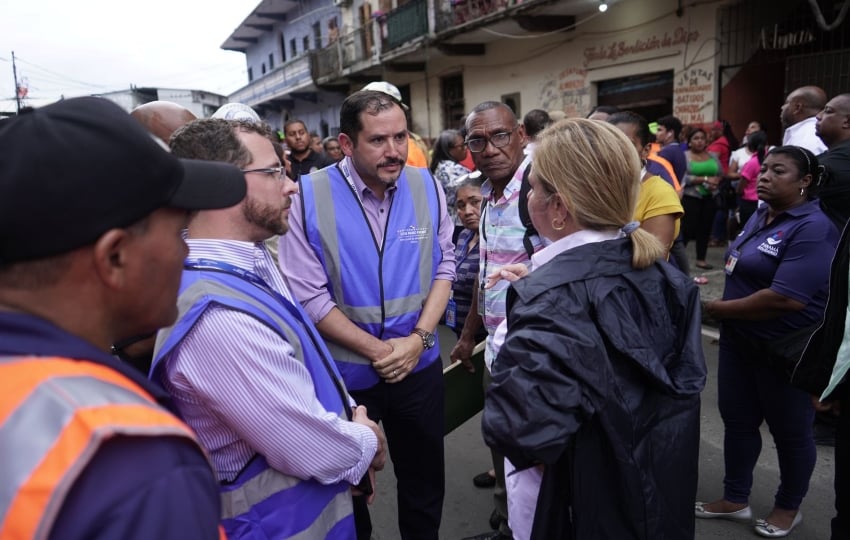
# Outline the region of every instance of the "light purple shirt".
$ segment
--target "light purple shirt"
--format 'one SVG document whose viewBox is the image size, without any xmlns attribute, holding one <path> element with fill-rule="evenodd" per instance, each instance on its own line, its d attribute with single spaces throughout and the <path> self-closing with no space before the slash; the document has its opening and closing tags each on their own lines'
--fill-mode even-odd
<svg viewBox="0 0 850 540">
<path fill-rule="evenodd" d="M 304 229 L 301 200 L 300 196 L 293 196 L 289 218 L 290 232 L 280 237 L 278 257 L 281 269 L 286 276 L 293 294 L 301 303 L 304 309 L 315 323 L 321 321 L 336 305 L 327 288 L 327 278 L 322 264 L 308 243 Z M 379 200 L 365 184 L 355 169 L 350 157 L 346 157 L 340 165 L 344 163 L 348 166 L 353 181 L 362 202 L 362 206 L 373 234 L 373 239 L 366 238 L 362 240 L 365 248 L 373 249 L 372 240 L 380 246 L 383 237 L 395 187 L 388 188 L 383 201 Z M 438 238 L 442 253 L 442 259 L 436 270 L 435 280 L 455 281 L 455 259 L 452 238 L 454 226 L 446 210 L 445 194 L 441 186 L 437 191 L 441 208 L 441 213 Z M 424 177 L 431 179 L 427 169 L 420 169 Z"/>
<path fill-rule="evenodd" d="M 189 333 L 166 358 L 161 382 L 172 397 L 185 421 L 192 427 L 207 450 L 220 480 L 232 480 L 255 454 L 262 454 L 273 468 L 289 476 L 331 484 L 343 481 L 356 485 L 367 470 L 377 449 L 377 438 L 369 427 L 340 418 L 336 413 L 325 410 L 316 396 L 312 378 L 305 365 L 294 357 L 292 348 L 280 335 L 252 316 L 219 305 L 207 309 Z M 283 277 L 263 244 L 230 240 L 190 240 L 190 258 L 205 258 L 221 261 L 255 273 L 279 293 L 291 298 Z"/>
</svg>

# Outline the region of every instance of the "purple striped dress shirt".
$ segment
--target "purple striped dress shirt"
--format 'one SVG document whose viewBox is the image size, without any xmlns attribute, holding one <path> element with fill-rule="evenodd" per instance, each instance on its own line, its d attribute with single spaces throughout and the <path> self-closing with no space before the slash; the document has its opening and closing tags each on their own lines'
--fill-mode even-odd
<svg viewBox="0 0 850 540">
<path fill-rule="evenodd" d="M 172 396 L 186 422 L 193 428 L 209 453 L 220 480 L 231 481 L 256 452 L 263 455 L 271 466 L 282 473 L 302 479 L 313 479 L 325 485 L 342 481 L 357 484 L 368 468 L 377 448 L 377 437 L 368 427 L 342 419 L 334 413 L 326 411 L 316 397 L 311 377 L 305 366 L 293 356 L 293 348 L 266 325 L 244 313 L 220 307 L 210 307 L 183 340 L 167 357 L 162 383 Z M 215 259 L 253 272 L 286 297 L 292 299 L 283 277 L 269 253 L 262 244 L 230 240 L 189 240 L 190 258 Z"/>
</svg>

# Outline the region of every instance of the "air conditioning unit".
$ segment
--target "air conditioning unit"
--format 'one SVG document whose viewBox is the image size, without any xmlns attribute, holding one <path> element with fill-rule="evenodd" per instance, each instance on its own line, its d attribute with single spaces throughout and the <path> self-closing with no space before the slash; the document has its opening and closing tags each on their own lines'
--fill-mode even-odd
<svg viewBox="0 0 850 540">
<path fill-rule="evenodd" d="M 351 5 L 351 0 L 333 0 L 333 5 L 337 7 L 347 7 Z"/>
</svg>

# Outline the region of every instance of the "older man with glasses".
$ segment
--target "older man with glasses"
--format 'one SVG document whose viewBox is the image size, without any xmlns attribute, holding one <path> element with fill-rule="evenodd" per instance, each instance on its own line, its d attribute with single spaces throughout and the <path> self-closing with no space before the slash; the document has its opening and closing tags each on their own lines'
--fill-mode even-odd
<svg viewBox="0 0 850 540">
<path fill-rule="evenodd" d="M 532 157 L 523 155 L 523 148 L 526 138 L 524 128 L 510 108 L 502 103 L 489 101 L 476 106 L 467 118 L 466 125 L 467 131 L 466 144 L 472 155 L 476 167 L 487 178 L 480 191 L 486 202 L 482 210 L 479 225 L 480 267 L 475 296 L 459 340 L 451 354 L 452 361 L 460 360 L 472 371 L 471 356 L 474 345 L 474 336 L 483 323 L 487 331 L 485 354 L 486 369 L 483 377 L 485 389 L 490 383 L 490 367 L 497 353 L 493 341 L 496 329 L 505 318 L 506 300 L 509 282 L 502 280 L 490 288 L 485 288 L 487 277 L 510 263 L 529 263 L 531 254 L 542 246 L 540 240 L 530 227 L 525 197 L 528 171 Z M 494 495 L 495 510 L 489 519 L 493 531 L 472 537 L 469 540 L 507 539 L 512 537 L 508 522 L 508 513 L 504 471 L 504 457 L 493 452 L 493 462 L 496 480 Z"/>
</svg>

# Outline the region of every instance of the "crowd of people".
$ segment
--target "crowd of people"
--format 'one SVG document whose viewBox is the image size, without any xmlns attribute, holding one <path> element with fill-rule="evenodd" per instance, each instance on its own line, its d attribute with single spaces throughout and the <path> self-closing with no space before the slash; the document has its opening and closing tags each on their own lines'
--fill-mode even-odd
<svg viewBox="0 0 850 540">
<path fill-rule="evenodd" d="M 438 326 L 445 323 L 458 336 L 448 358 L 474 373 L 473 349 L 484 341 L 482 435 L 492 454 L 492 469 L 474 476 L 475 485 L 494 488 L 490 530 L 465 540 L 694 538 L 696 518 L 740 521 L 763 537 L 785 537 L 797 526 L 816 457 L 812 427 L 816 412 L 838 411 L 849 391 L 850 327 L 845 324 L 848 303 L 850 191 L 850 93 L 831 98 L 814 85 L 791 91 L 781 109 L 784 139 L 773 147 L 759 122 L 751 121 L 740 146 L 727 121 L 686 127 L 672 115 L 651 123 L 635 112 L 600 106 L 584 119 L 557 119 L 536 108 L 520 119 L 508 105 L 489 100 L 472 107 L 461 126 L 441 132 L 429 150 L 410 129 L 409 110 L 396 86 L 379 80 L 348 96 L 341 107 L 338 135 L 322 138 L 299 119 L 288 120 L 277 133 L 248 106 L 230 103 L 205 120 L 167 101 L 144 104 L 129 114 L 102 98 L 71 98 L 0 122 L 0 380 L 0 538 L 228 538 L 371 539 L 374 484 L 390 455 L 397 488 L 398 531 L 385 533 L 405 539 L 438 539 L 445 493 L 444 392 Z M 717 405 L 724 425 L 723 496 L 709 503 L 697 500 L 701 394 L 708 376 L 699 332 L 704 313 L 720 322 Z M 780 478 L 772 511 L 757 520 L 748 504 L 766 421 L 779 455 Z M 837 419 L 834 539 L 850 538 L 850 414 Z M 707 248 L 724 247 L 726 282 L 722 299 L 702 303 L 683 248 L 695 242 L 695 268 L 708 269 Z"/>
</svg>

